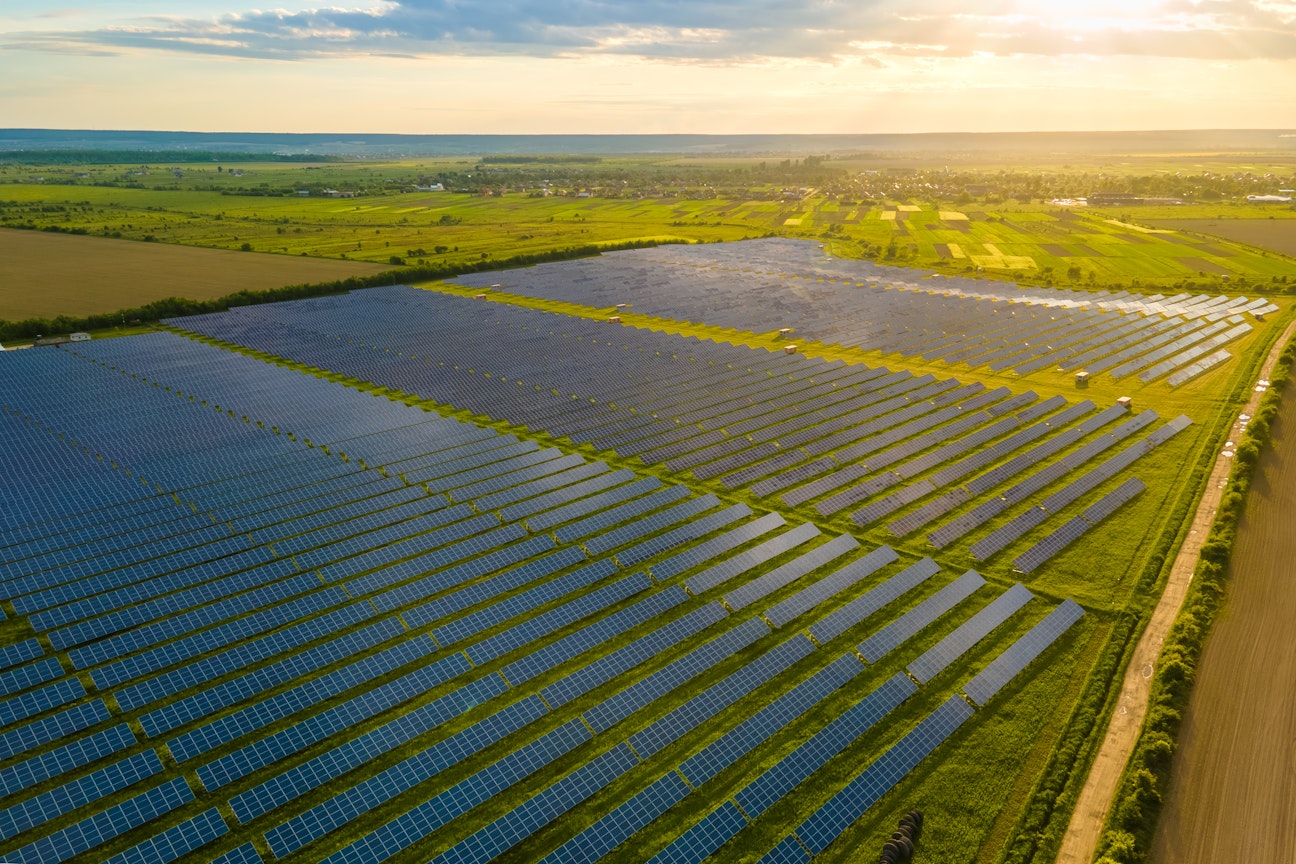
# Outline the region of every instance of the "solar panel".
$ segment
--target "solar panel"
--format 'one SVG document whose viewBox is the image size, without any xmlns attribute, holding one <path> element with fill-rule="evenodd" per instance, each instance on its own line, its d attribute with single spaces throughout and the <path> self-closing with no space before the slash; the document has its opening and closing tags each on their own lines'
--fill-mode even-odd
<svg viewBox="0 0 1296 864">
<path fill-rule="evenodd" d="M 808 631 L 818 644 L 822 644 L 841 634 L 939 572 L 939 566 L 929 558 L 923 558 L 809 627 Z"/>
<path fill-rule="evenodd" d="M 822 853 L 850 826 L 974 714 L 972 707 L 958 696 L 952 696 L 874 762 L 854 780 L 831 798 L 795 829 L 796 835 L 815 856 Z"/>
<path fill-rule="evenodd" d="M 228 829 L 217 808 L 211 808 L 196 816 L 169 828 L 107 860 L 104 864 L 167 864 L 227 833 Z M 259 861 L 259 854 L 255 859 L 247 858 L 247 852 L 239 853 L 239 860 L 250 862 Z M 255 849 L 248 843 L 243 847 L 256 856 Z M 215 861 L 232 860 L 229 854 Z"/>
<path fill-rule="evenodd" d="M 1034 596 L 1021 583 L 1017 584 L 988 604 L 938 643 L 908 665 L 906 670 L 921 684 L 925 684 L 974 646 L 1028 602 Z"/>
<path fill-rule="evenodd" d="M 898 555 L 888 546 L 881 546 L 789 598 L 765 611 L 764 616 L 775 627 L 782 626 L 827 599 L 862 580 L 884 566 L 898 560 Z"/>
<path fill-rule="evenodd" d="M 771 736 L 790 725 L 829 695 L 862 673 L 863 667 L 852 653 L 838 658 L 815 674 L 775 699 L 702 749 L 679 766 L 681 773 L 696 789 L 737 762 Z"/>
<path fill-rule="evenodd" d="M 796 581 L 811 572 L 859 547 L 859 543 L 852 535 L 840 535 L 831 541 L 786 563 L 724 595 L 724 603 L 732 610 L 741 609 Z"/>
<path fill-rule="evenodd" d="M 734 797 L 746 815 L 754 819 L 807 779 L 866 733 L 917 690 L 917 686 L 903 673 L 897 673 L 848 709 L 736 793 Z"/>
<path fill-rule="evenodd" d="M 817 536 L 821 533 L 817 527 L 809 523 L 805 523 L 787 532 L 750 549 L 724 560 L 689 578 L 684 584 L 688 591 L 695 595 L 715 587 L 764 563 Z"/>
<path fill-rule="evenodd" d="M 605 731 L 631 714 L 704 672 L 736 652 L 768 634 L 769 630 L 760 619 L 750 619 L 685 654 L 673 662 L 611 696 L 584 712 L 584 717 L 589 726 L 597 732 Z"/>
<path fill-rule="evenodd" d="M 976 571 L 970 570 L 891 622 L 858 646 L 859 653 L 870 663 L 875 664 L 893 650 L 965 599 L 986 583 Z"/>
<path fill-rule="evenodd" d="M 553 864 L 592 864 L 611 852 L 621 843 L 685 797 L 692 790 L 674 773 L 668 773 L 575 836 L 541 860 Z"/>
<path fill-rule="evenodd" d="M 1084 611 L 1073 601 L 1068 599 L 1058 606 L 1028 632 L 996 658 L 964 686 L 963 691 L 976 705 L 983 706 L 1000 690 L 1084 615 Z"/>
<path fill-rule="evenodd" d="M 645 760 L 729 706 L 812 652 L 815 645 L 799 634 L 777 646 L 700 693 L 630 737 L 629 742 L 641 759 Z"/>
</svg>

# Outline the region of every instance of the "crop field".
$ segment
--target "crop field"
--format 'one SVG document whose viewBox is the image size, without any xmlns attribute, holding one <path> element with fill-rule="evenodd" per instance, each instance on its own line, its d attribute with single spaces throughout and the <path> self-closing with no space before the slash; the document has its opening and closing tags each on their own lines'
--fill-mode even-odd
<svg viewBox="0 0 1296 864">
<path fill-rule="evenodd" d="M 391 189 L 355 198 L 319 198 L 322 186 L 350 189 L 443 170 L 471 171 L 474 165 L 454 163 L 297 166 L 247 165 L 247 178 L 205 169 L 188 170 L 180 181 L 161 169 L 132 179 L 129 187 L 98 185 L 97 167 L 82 180 L 50 171 L 33 178 L 13 167 L 0 168 L 0 225 L 203 247 L 364 261 L 386 265 L 453 264 L 568 247 L 632 241 L 713 242 L 776 235 L 819 240 L 846 257 L 870 259 L 951 274 L 1023 280 L 1036 284 L 1220 290 L 1296 279 L 1296 262 L 1231 241 L 1226 232 L 1217 241 L 1175 231 L 1153 232 L 1139 222 L 1145 216 L 1186 216 L 1230 210 L 1230 204 L 1183 209 L 1136 208 L 1137 219 L 1125 222 L 1126 213 L 1062 208 L 1041 203 L 862 200 L 809 187 L 756 186 L 745 196 L 704 186 L 677 187 L 664 164 L 610 163 L 605 170 L 628 170 L 643 190 L 627 193 L 618 186 L 593 191 L 537 185 L 472 194 Z M 311 197 L 267 191 L 296 185 L 310 185 Z"/>
<path fill-rule="evenodd" d="M 0 280 L 6 287 L 0 291 L 0 319 L 17 320 L 36 317 L 81 316 L 135 307 L 160 299 L 179 296 L 191 299 L 216 298 L 243 290 L 263 290 L 289 284 L 331 281 L 388 269 L 368 263 L 275 256 L 39 232 L 0 229 Z"/>
<path fill-rule="evenodd" d="M 1041 818 L 1038 784 L 1076 741 L 1075 715 L 1126 625 L 1156 594 L 1161 553 L 1202 455 L 1215 449 L 1255 362 L 1291 316 L 1288 300 L 1175 292 L 1172 296 L 1067 291 L 944 277 L 906 286 L 898 273 L 836 259 L 806 241 L 764 240 L 743 244 L 658 248 L 427 286 L 394 286 L 174 320 L 164 332 L 0 355 L 0 418 L 8 483 L 0 551 L 0 858 L 23 862 L 327 862 L 876 860 L 903 814 L 922 809 L 921 856 L 946 862 L 1047 861 L 1067 814 Z M 775 332 L 786 315 L 804 310 L 789 354 Z M 611 295 L 640 289 L 617 327 Z M 1094 368 L 1088 388 L 1076 389 L 1070 360 Z"/>
<path fill-rule="evenodd" d="M 1156 219 L 1154 225 L 1170 230 L 1212 235 L 1296 258 L 1296 219 L 1266 219 L 1262 218 L 1246 219 L 1191 218 L 1187 219 Z"/>
<path fill-rule="evenodd" d="M 1231 565 L 1228 603 L 1212 630 L 1201 659 L 1172 770 L 1172 779 L 1149 860 L 1193 864 L 1231 858 L 1274 861 L 1289 860 L 1296 854 L 1296 833 L 1292 830 L 1288 803 L 1295 792 L 1288 730 L 1295 721 L 1289 690 L 1274 683 L 1290 681 L 1296 673 L 1290 653 L 1274 647 L 1288 644 L 1296 602 L 1289 563 L 1294 552 L 1289 514 L 1296 503 L 1296 491 L 1289 480 L 1296 453 L 1296 414 L 1288 402 L 1274 428 L 1273 448 L 1263 457 L 1248 500 Z"/>
</svg>

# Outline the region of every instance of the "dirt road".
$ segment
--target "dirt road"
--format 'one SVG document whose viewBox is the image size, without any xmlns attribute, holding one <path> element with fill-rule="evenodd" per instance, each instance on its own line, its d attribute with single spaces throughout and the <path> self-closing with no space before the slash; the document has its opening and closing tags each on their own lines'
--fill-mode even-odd
<svg viewBox="0 0 1296 864">
<path fill-rule="evenodd" d="M 1118 703 L 1088 777 L 1079 797 L 1057 859 L 1060 864 L 1088 864 L 1093 860 L 1104 820 L 1113 798 L 1122 772 L 1134 747 L 1147 708 L 1154 665 L 1169 629 L 1181 606 L 1198 559 L 1199 552 L 1211 526 L 1232 462 L 1231 458 L 1220 455 L 1216 460 L 1191 528 L 1173 564 L 1164 592 L 1137 646 L 1127 669 Z M 1259 377 L 1268 380 L 1281 352 L 1296 330 L 1295 322 L 1281 336 L 1262 366 Z M 1254 414 L 1262 394 L 1254 391 L 1241 413 Z M 1236 419 L 1229 437 L 1236 442 L 1243 430 Z M 1215 860 L 1242 860 L 1231 853 Z M 1177 862 L 1184 859 L 1172 857 L 1165 860 Z M 1290 751 L 1291 737 L 1284 738 Z"/>
</svg>

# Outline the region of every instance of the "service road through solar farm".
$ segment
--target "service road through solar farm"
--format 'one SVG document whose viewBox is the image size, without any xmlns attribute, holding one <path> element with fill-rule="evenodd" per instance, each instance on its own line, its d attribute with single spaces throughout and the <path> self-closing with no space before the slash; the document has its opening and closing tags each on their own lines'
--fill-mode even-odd
<svg viewBox="0 0 1296 864">
<path fill-rule="evenodd" d="M 0 858 L 20 862 L 375 862 L 877 860 L 902 815 L 922 809 L 921 861 L 994 861 L 1038 845 L 1038 784 L 1074 732 L 1077 707 L 1118 680 L 1130 616 L 1156 603 L 1163 551 L 1201 491 L 1202 473 L 1287 317 L 1288 304 L 1256 296 L 1078 291 L 946 278 L 833 257 L 808 240 L 763 240 L 625 252 L 421 287 L 399 285 L 169 320 L 166 331 L 0 355 L 0 401 L 7 483 L 0 554 L 0 786 Z"/>
</svg>

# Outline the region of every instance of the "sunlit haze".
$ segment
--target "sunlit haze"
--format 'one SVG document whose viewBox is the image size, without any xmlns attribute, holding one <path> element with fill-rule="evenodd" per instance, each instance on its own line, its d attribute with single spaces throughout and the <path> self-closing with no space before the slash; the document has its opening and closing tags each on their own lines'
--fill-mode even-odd
<svg viewBox="0 0 1296 864">
<path fill-rule="evenodd" d="M 33 0 L 0 4 L 0 127 L 441 133 L 820 132 L 827 133 L 1293 127 L 1296 119 L 1296 3 L 1289 0 L 855 0 L 702 0 L 686 3 L 622 0 L 558 3 L 547 0 L 338 0 L 332 6 L 289 0 L 269 11 L 231 0 L 97 2 L 85 8 Z"/>
</svg>

